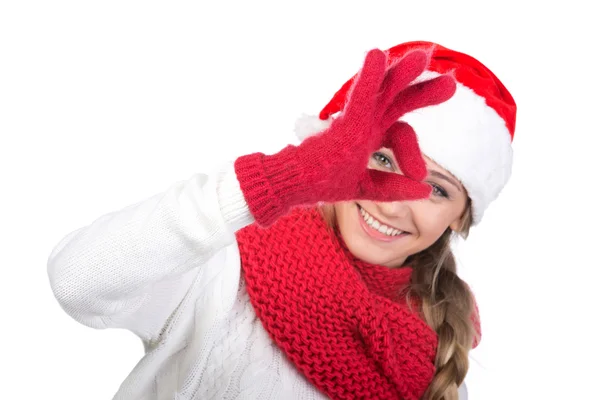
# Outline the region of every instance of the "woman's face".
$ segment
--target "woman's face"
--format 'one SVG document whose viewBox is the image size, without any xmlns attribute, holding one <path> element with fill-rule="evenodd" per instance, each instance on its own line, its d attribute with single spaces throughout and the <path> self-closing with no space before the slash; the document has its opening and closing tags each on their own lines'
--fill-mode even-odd
<svg viewBox="0 0 600 400">
<path fill-rule="evenodd" d="M 449 227 L 455 231 L 459 229 L 462 215 L 466 207 L 468 196 L 462 184 L 447 171 L 427 157 L 424 157 L 429 173 L 425 181 L 434 187 L 431 196 L 427 199 L 409 201 L 379 202 L 365 200 L 341 202 L 334 204 L 337 222 L 343 238 L 350 251 L 357 257 L 365 262 L 392 267 L 402 266 L 408 256 L 420 252 L 433 244 L 444 232 Z M 401 173 L 391 150 L 383 147 L 372 155 L 368 167 L 394 173 Z M 377 225 L 382 223 L 390 228 L 394 228 L 393 235 L 399 231 L 404 231 L 400 235 L 392 236 L 382 233 L 372 227 L 364 218 Z"/>
</svg>

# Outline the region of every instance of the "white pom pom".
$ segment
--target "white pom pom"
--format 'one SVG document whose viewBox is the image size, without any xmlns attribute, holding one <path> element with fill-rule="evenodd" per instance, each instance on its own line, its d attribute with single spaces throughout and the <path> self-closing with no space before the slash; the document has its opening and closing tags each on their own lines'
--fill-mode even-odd
<svg viewBox="0 0 600 400">
<path fill-rule="evenodd" d="M 302 141 L 306 138 L 322 131 L 329 127 L 331 123 L 331 119 L 325 120 L 321 120 L 318 116 L 303 114 L 297 119 L 294 130 L 296 134 L 300 141 Z"/>
</svg>

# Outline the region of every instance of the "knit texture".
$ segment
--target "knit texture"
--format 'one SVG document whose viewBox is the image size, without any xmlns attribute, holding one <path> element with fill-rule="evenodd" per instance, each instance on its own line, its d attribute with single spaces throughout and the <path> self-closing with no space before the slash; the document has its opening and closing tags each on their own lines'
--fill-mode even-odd
<svg viewBox="0 0 600 400">
<path fill-rule="evenodd" d="M 408 267 L 393 269 L 363 262 L 352 255 L 338 232 L 328 227 L 317 209 L 298 207 L 267 229 L 252 224 L 236 233 L 241 259 L 243 273 L 250 299 L 258 317 L 273 340 L 309 381 L 332 399 L 394 399 L 415 400 L 420 399 L 433 378 L 437 339 L 436 333 L 399 298 L 400 291 L 409 284 L 412 270 Z"/>
<path fill-rule="evenodd" d="M 309 381 L 272 340 L 254 311 L 242 276 L 238 246 L 233 232 L 253 222 L 234 173 L 233 163 L 226 162 L 214 174 L 198 173 L 185 180 L 176 182 L 163 192 L 106 214 L 64 236 L 56 245 L 48 259 L 48 271 L 51 287 L 61 307 L 78 322 L 94 328 L 128 330 L 143 340 L 145 353 L 119 387 L 114 400 L 216 399 L 225 400 L 326 400 L 326 396 Z M 393 291 L 394 283 L 390 280 L 389 288 L 374 274 L 372 284 L 384 292 Z M 59 392 L 47 394 L 49 398 L 61 398 Z"/>
<path fill-rule="evenodd" d="M 262 226 L 269 226 L 296 205 L 311 205 L 320 201 L 331 202 L 366 199 L 376 201 L 395 201 L 427 198 L 431 192 L 431 187 L 422 181 L 427 175 L 425 163 L 421 155 L 415 133 L 406 123 L 401 123 L 396 120 L 406 112 L 446 101 L 452 96 L 456 88 L 454 79 L 450 76 L 444 76 L 414 85 L 409 84 L 422 73 L 428 63 L 427 52 L 415 51 L 390 66 L 384 53 L 374 49 L 368 53 L 363 67 L 350 91 L 348 100 L 342 113 L 326 130 L 306 139 L 298 146 L 288 146 L 276 154 L 267 156 L 261 153 L 256 153 L 239 157 L 235 163 L 236 174 L 249 207 L 257 223 Z M 392 174 L 367 169 L 369 157 L 383 146 L 390 147 L 394 152 L 403 174 Z"/>
</svg>

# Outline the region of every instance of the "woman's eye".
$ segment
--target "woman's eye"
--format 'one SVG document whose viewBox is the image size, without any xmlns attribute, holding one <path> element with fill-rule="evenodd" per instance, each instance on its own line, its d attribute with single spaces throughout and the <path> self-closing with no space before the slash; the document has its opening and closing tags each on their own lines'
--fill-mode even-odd
<svg viewBox="0 0 600 400">
<path fill-rule="evenodd" d="M 445 189 L 438 185 L 434 183 L 430 183 L 430 184 L 433 188 L 433 194 L 437 195 L 435 196 L 440 196 L 446 198 L 450 197 L 448 195 L 448 194 Z"/>
<path fill-rule="evenodd" d="M 384 167 L 389 169 L 393 169 L 393 164 L 389 157 L 388 157 L 384 154 L 380 152 L 375 152 L 372 157 L 378 164 Z"/>
<path fill-rule="evenodd" d="M 379 165 L 390 170 L 394 170 L 394 165 L 392 160 L 388 156 L 381 152 L 376 152 L 371 156 L 377 163 Z M 442 187 L 435 183 L 431 182 L 429 183 L 433 189 L 432 193 L 436 196 L 445 198 L 449 198 L 448 192 Z"/>
</svg>

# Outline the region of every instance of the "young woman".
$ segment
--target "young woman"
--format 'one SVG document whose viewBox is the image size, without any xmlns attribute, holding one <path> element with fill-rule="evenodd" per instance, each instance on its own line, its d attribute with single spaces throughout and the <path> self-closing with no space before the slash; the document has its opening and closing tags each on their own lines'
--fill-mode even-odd
<svg viewBox="0 0 600 400">
<path fill-rule="evenodd" d="M 82 324 L 95 328 L 126 328 L 141 337 L 146 353 L 122 384 L 114 399 L 455 399 L 468 369 L 468 351 L 479 342 L 479 321 L 474 299 L 467 285 L 457 275 L 449 244 L 453 233 L 466 237 L 470 227 L 480 221 L 486 207 L 496 198 L 510 176 L 516 106 L 509 92 L 490 70 L 470 56 L 427 42 L 408 42 L 384 51 L 368 51 L 362 69 L 335 94 L 301 143 L 271 155 L 253 153 L 223 164 L 216 174 L 199 173 L 143 201 L 103 216 L 62 238 L 47 260 L 52 289 L 64 310 Z"/>
</svg>

